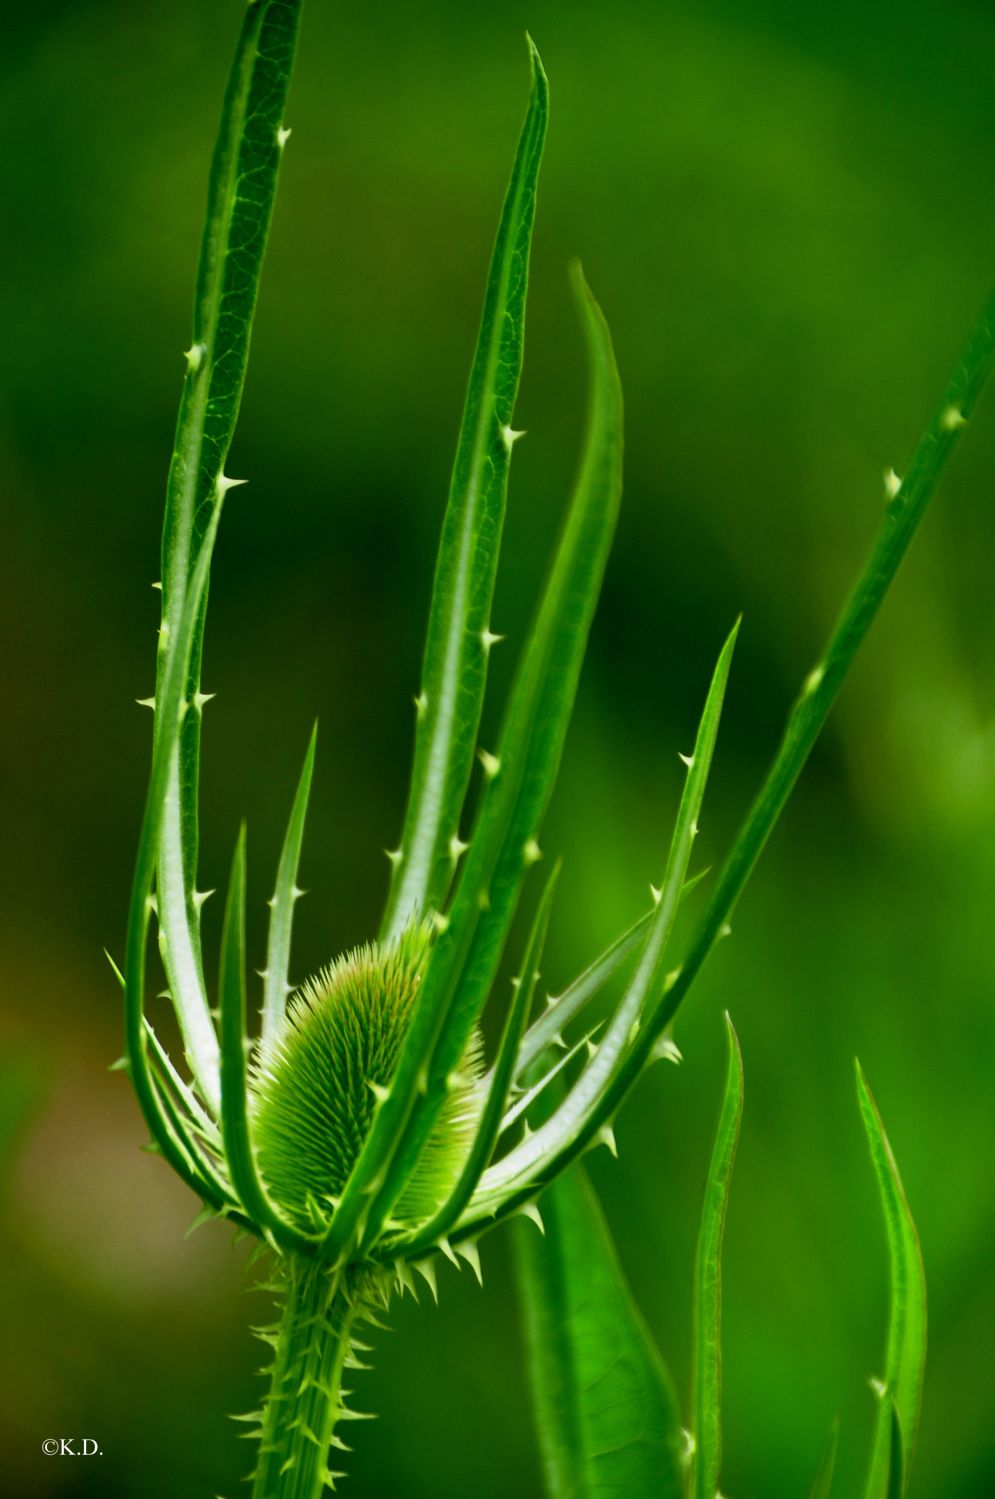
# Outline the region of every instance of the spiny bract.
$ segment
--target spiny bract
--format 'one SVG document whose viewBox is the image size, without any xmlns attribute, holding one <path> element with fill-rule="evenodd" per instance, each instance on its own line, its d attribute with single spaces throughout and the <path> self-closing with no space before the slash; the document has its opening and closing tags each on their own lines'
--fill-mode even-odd
<svg viewBox="0 0 995 1499">
<path fill-rule="evenodd" d="M 369 1133 L 379 1099 L 390 1086 L 412 1014 L 431 945 L 431 928 L 415 925 L 391 943 L 369 943 L 344 954 L 303 984 L 290 1000 L 284 1025 L 270 1047 L 259 1055 L 253 1081 L 255 1131 L 260 1169 L 275 1199 L 302 1229 L 313 1229 L 328 1221 Z M 410 1228 L 430 1217 L 453 1189 L 468 1152 L 480 1112 L 481 1040 L 476 1031 L 453 1078 L 442 1112 L 413 1175 L 392 1214 L 398 1227 Z"/>
</svg>

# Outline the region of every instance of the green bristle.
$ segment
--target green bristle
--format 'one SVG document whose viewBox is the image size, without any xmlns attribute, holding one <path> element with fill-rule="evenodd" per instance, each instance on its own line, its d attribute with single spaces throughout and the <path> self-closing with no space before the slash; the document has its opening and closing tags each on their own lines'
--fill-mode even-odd
<svg viewBox="0 0 995 1499">
<path fill-rule="evenodd" d="M 412 1014 L 430 949 L 431 929 L 413 925 L 394 942 L 367 944 L 346 953 L 306 982 L 291 999 L 283 1027 L 253 1079 L 255 1134 L 260 1169 L 274 1198 L 302 1228 L 314 1230 L 314 1208 L 329 1218 L 372 1125 L 380 1090 L 389 1089 Z M 395 1209 L 394 1218 L 408 1228 L 432 1215 L 455 1184 L 471 1143 L 480 1108 L 478 1081 L 482 1071 L 482 1047 L 476 1032 L 454 1077 L 438 1122 Z"/>
</svg>

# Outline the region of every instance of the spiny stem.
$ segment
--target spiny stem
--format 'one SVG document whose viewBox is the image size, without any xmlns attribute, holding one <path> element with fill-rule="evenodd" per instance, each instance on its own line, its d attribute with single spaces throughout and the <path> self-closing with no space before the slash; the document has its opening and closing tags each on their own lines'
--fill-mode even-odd
<svg viewBox="0 0 995 1499">
<path fill-rule="evenodd" d="M 344 1412 L 341 1381 L 354 1324 L 363 1303 L 344 1273 L 330 1274 L 324 1267 L 295 1257 L 288 1257 L 286 1297 L 271 1369 L 271 1385 L 262 1410 L 259 1459 L 251 1499 L 319 1499 L 326 1486 L 334 1486 L 334 1475 L 329 1472 L 328 1454 L 335 1437 L 335 1429 Z"/>
</svg>

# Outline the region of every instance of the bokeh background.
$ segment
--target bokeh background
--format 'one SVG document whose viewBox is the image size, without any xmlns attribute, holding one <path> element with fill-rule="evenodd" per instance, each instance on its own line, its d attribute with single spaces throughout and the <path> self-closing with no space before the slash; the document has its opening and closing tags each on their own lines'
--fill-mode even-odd
<svg viewBox="0 0 995 1499">
<path fill-rule="evenodd" d="M 216 564 L 207 660 L 202 883 L 221 882 L 240 817 L 249 815 L 256 951 L 286 809 L 313 716 L 321 718 L 319 766 L 305 853 L 297 977 L 374 930 L 402 805 L 432 560 L 494 226 L 528 85 L 522 30 L 534 32 L 552 81 L 553 111 L 536 235 L 526 363 L 495 627 L 508 635 L 491 677 L 500 700 L 575 466 L 584 403 L 579 338 L 563 272 L 578 252 L 612 323 L 628 402 L 626 502 L 545 845 L 567 859 L 545 972 L 556 987 L 644 906 L 663 848 L 709 666 L 736 612 L 745 616 L 701 840 L 704 861 L 719 859 L 879 519 L 884 469 L 901 467 L 995 272 L 995 12 L 979 0 L 848 0 L 793 8 L 770 0 L 561 0 L 344 6 L 311 2 L 305 16 L 288 149 L 232 472 L 252 480 L 228 506 Z M 195 1207 L 159 1160 L 139 1152 L 145 1134 L 123 1078 L 106 1070 L 121 1049 L 118 991 L 100 949 L 119 955 L 151 726 L 134 702 L 152 689 L 158 535 L 211 142 L 240 3 L 39 0 L 5 14 L 0 97 L 3 299 L 0 375 L 0 986 L 3 1008 L 0 1078 L 0 1489 L 4 1495 L 171 1499 L 237 1492 L 250 1455 L 225 1413 L 252 1407 L 263 1350 L 246 1328 L 266 1318 L 220 1225 L 182 1238 Z M 840 1494 L 856 1493 L 869 1439 L 886 1316 L 886 1251 L 851 1076 L 859 1052 L 884 1111 L 921 1232 L 931 1291 L 930 1355 L 915 1496 L 978 1499 L 995 1491 L 993 1089 L 995 723 L 992 561 L 995 400 L 983 406 L 724 943 L 681 1017 L 682 1069 L 656 1068 L 620 1118 L 621 1160 L 591 1163 L 630 1281 L 682 1388 L 687 1382 L 692 1241 L 722 1075 L 722 1008 L 733 1011 L 746 1057 L 748 1105 L 726 1239 L 726 1493 L 777 1499 L 806 1492 L 834 1413 L 842 1419 Z M 485 1290 L 446 1271 L 440 1309 L 400 1305 L 356 1398 L 381 1419 L 356 1425 L 350 1494 L 413 1499 L 531 1499 L 541 1492 L 505 1231 L 484 1246 Z M 95 1437 L 101 1458 L 43 1458 L 45 1436 Z"/>
</svg>

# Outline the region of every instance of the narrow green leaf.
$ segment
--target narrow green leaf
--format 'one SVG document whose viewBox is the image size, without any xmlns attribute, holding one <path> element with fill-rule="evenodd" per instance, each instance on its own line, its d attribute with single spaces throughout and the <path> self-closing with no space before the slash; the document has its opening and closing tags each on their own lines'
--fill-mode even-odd
<svg viewBox="0 0 995 1499">
<path fill-rule="evenodd" d="M 642 1024 L 644 1014 L 664 988 L 666 980 L 667 949 L 690 860 L 718 732 L 722 706 L 738 630 L 738 621 L 719 654 L 702 714 L 669 849 L 659 902 L 647 927 L 636 969 L 596 1051 L 554 1114 L 485 1174 L 474 1201 L 481 1211 L 532 1180 L 545 1179 L 563 1152 L 575 1154 L 613 1117 L 604 1106 L 613 1077 L 617 1076 Z"/>
<path fill-rule="evenodd" d="M 838 1446 L 839 1424 L 838 1419 L 833 1422 L 828 1442 L 810 1491 L 809 1499 L 830 1499 Z"/>
<path fill-rule="evenodd" d="M 237 841 L 226 902 L 222 934 L 219 986 L 221 1021 L 221 1119 L 225 1153 L 233 1187 L 249 1218 L 266 1236 L 287 1247 L 306 1249 L 312 1242 L 283 1220 L 269 1199 L 258 1172 L 252 1144 L 248 1102 L 247 1065 L 250 1046 L 246 1026 L 245 891 L 246 881 L 246 832 L 243 824 Z"/>
<path fill-rule="evenodd" d="M 545 1010 L 527 1030 L 521 1044 L 515 1076 L 523 1074 L 537 1057 L 561 1035 L 564 1029 L 603 988 L 628 957 L 645 942 L 649 925 L 654 920 L 655 910 L 650 910 L 617 939 L 558 996 L 550 996 Z M 709 871 L 705 870 L 685 881 L 681 894 L 682 901 L 698 885 Z"/>
<path fill-rule="evenodd" d="M 261 1031 L 261 1049 L 266 1054 L 284 1021 L 287 997 L 290 992 L 289 971 L 294 910 L 299 893 L 296 884 L 316 751 L 317 724 L 312 732 L 296 792 L 279 862 L 274 894 L 271 900 Z"/>
<path fill-rule="evenodd" d="M 571 273 L 587 344 L 591 384 L 587 431 L 580 471 L 546 588 L 511 692 L 495 762 L 485 765 L 488 781 L 447 926 L 435 946 L 424 981 L 420 1002 L 396 1073 L 398 1082 L 405 1076 L 411 1121 L 404 1119 L 385 1183 L 370 1213 L 366 1244 L 372 1243 L 408 1179 L 441 1107 L 443 1082 L 459 1061 L 492 985 L 525 874 L 539 856 L 538 833 L 554 785 L 586 645 L 617 520 L 622 480 L 622 398 L 608 327 L 576 264 Z M 426 1096 L 415 1101 L 425 1035 L 440 1035 L 432 1056 Z M 417 1069 L 409 1065 L 408 1052 L 419 1059 Z"/>
<path fill-rule="evenodd" d="M 198 270 L 193 330 L 168 481 L 162 555 L 162 624 L 159 639 L 156 702 L 156 739 L 160 738 L 164 684 L 190 594 L 189 584 L 209 526 L 230 483 L 223 472 L 240 404 L 259 281 L 283 145 L 283 115 L 296 42 L 300 0 L 258 0 L 247 8 L 229 79 L 211 171 L 208 211 Z M 157 900 L 164 964 L 191 1067 L 204 1099 L 216 1114 L 219 1103 L 219 1053 L 204 983 L 196 883 L 201 694 L 199 685 L 206 595 L 199 600 L 190 645 L 185 693 L 192 707 L 181 728 L 164 789 L 164 813 L 159 838 Z"/>
<path fill-rule="evenodd" d="M 411 787 L 401 842 L 393 860 L 392 882 L 381 935 L 395 938 L 414 918 L 441 909 L 456 867 L 460 815 L 473 764 L 492 637 L 490 616 L 505 510 L 510 456 L 516 435 L 511 427 L 523 360 L 526 293 L 537 184 L 548 117 L 548 84 L 537 52 L 530 38 L 531 96 L 492 254 L 481 324 L 471 370 L 435 574 L 418 708 Z"/>
<path fill-rule="evenodd" d="M 598 1027 L 594 1027 L 560 1052 L 554 1061 L 543 1071 L 539 1062 L 534 1065 L 527 1077 L 539 1074 L 536 1081 L 527 1086 L 523 1092 L 518 1095 L 501 1120 L 500 1131 L 502 1135 L 546 1093 L 553 1083 L 586 1048 L 589 1052 L 594 1045 Z"/>
<path fill-rule="evenodd" d="M 508 1010 L 494 1065 L 489 1076 L 486 1098 L 472 1146 L 456 1186 L 435 1217 L 411 1239 L 392 1245 L 392 1253 L 402 1253 L 410 1259 L 445 1236 L 464 1210 L 491 1156 L 504 1124 L 504 1115 L 522 1036 L 534 996 L 560 868 L 558 861 L 548 879 L 531 927 L 521 965 L 513 986 L 513 998 Z"/>
<path fill-rule="evenodd" d="M 892 1494 L 887 1474 L 900 1472 L 903 1485 L 911 1468 L 918 1426 L 926 1353 L 927 1321 L 925 1276 L 918 1236 L 900 1178 L 899 1171 L 876 1104 L 858 1060 L 855 1065 L 858 1101 L 877 1181 L 888 1244 L 890 1284 L 890 1303 L 883 1389 L 880 1394 L 871 1468 L 866 1493 L 868 1499 L 881 1499 Z M 889 1455 L 894 1445 L 896 1428 L 900 1436 L 901 1464 L 896 1464 Z"/>
<path fill-rule="evenodd" d="M 221 1138 L 217 1123 L 207 1114 L 195 1092 L 181 1077 L 150 1023 L 146 1018 L 145 1025 L 146 1035 L 161 1082 L 184 1112 L 189 1125 L 199 1137 L 215 1151 L 220 1153 Z"/>
<path fill-rule="evenodd" d="M 211 1201 L 237 1208 L 238 1202 L 215 1168 L 212 1159 L 205 1150 L 198 1149 L 189 1117 L 182 1114 L 175 1100 L 175 1092 L 171 1089 L 168 1075 L 162 1064 L 158 1051 L 150 1063 L 153 1086 L 161 1109 L 168 1122 L 176 1147 L 184 1153 L 189 1176 L 195 1180 L 206 1184 L 211 1194 Z"/>
<path fill-rule="evenodd" d="M 426 650 L 421 715 L 404 837 L 381 930 L 385 938 L 398 935 L 418 911 L 426 911 L 445 858 L 449 860 L 446 886 L 452 874 L 459 814 L 472 763 L 483 692 L 490 608 L 503 513 L 510 442 L 507 433 L 520 371 L 527 269 L 537 178 L 548 112 L 548 88 L 538 55 L 530 40 L 532 94 L 498 231 L 439 556 Z M 429 1087 L 426 1071 L 443 1013 L 427 977 L 390 1087 L 344 1190 L 324 1248 L 333 1260 L 342 1254 L 368 1215 L 371 1185 L 382 1183 L 421 1086 L 441 1108 L 445 1078 Z M 390 1212 L 387 1204 L 377 1220 L 382 1224 Z"/>
<path fill-rule="evenodd" d="M 645 1041 L 646 1050 L 671 1021 L 722 932 L 808 758 L 858 650 L 874 620 L 995 364 L 995 291 L 977 321 L 940 402 L 918 442 L 897 491 L 889 497 L 884 517 L 869 555 L 840 614 L 824 653 L 805 679 L 800 696 L 791 711 L 779 749 L 720 872 L 716 887 L 683 963 L 679 979 L 665 997 Z"/>
<path fill-rule="evenodd" d="M 720 1388 L 721 1384 L 721 1251 L 731 1180 L 741 1120 L 743 1100 L 743 1067 L 738 1038 L 727 1014 L 729 1059 L 725 1091 L 707 1178 L 695 1263 L 693 1312 L 691 1429 L 695 1445 L 692 1457 L 691 1499 L 714 1499 L 719 1490 L 721 1454 Z"/>
<path fill-rule="evenodd" d="M 184 713 L 184 688 L 188 672 L 194 631 L 205 597 L 211 556 L 220 517 L 220 508 L 214 510 L 189 586 L 187 604 L 180 612 L 180 629 L 174 640 L 157 707 L 159 721 L 130 897 L 124 968 L 126 1053 L 131 1081 L 154 1142 L 177 1174 L 214 1208 L 226 1207 L 226 1199 L 218 1195 L 200 1160 L 192 1167 L 185 1142 L 178 1137 L 163 1106 L 149 1062 L 144 1007 L 147 940 L 151 914 L 151 894 L 164 815 L 165 791 Z"/>
<path fill-rule="evenodd" d="M 904 1499 L 906 1488 L 906 1468 L 900 1419 L 894 1401 L 889 1401 L 890 1418 L 889 1427 L 889 1452 L 887 1494 L 887 1499 Z"/>
<path fill-rule="evenodd" d="M 672 1382 L 629 1291 L 596 1196 L 580 1163 L 563 1175 L 543 1197 L 544 1237 L 530 1223 L 516 1223 L 514 1244 L 530 1371 L 533 1401 L 548 1499 L 678 1499 L 682 1492 L 680 1420 Z"/>
</svg>

